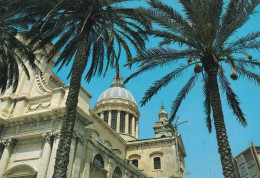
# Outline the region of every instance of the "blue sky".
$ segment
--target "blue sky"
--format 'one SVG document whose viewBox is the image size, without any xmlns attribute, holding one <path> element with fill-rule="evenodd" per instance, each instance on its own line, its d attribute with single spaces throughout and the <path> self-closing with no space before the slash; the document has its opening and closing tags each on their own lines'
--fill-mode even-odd
<svg viewBox="0 0 260 178">
<path fill-rule="evenodd" d="M 209 134 L 204 121 L 205 115 L 204 115 L 202 86 L 199 79 L 197 83 L 191 91 L 182 104 L 177 114 L 181 121 L 189 121 L 189 126 L 184 124 L 179 127 L 179 132 L 182 136 L 187 155 L 186 160 L 186 167 L 187 177 L 192 178 L 219 178 L 223 177 L 214 127 L 211 134 Z M 230 81 L 233 89 L 238 96 L 241 102 L 241 106 L 246 116 L 248 123 L 246 128 L 239 124 L 232 112 L 226 104 L 225 96 L 222 92 L 222 102 L 227 131 L 233 156 L 235 156 L 250 146 L 250 142 L 254 142 L 254 144 L 260 146 L 260 141 L 259 137 L 260 133 L 260 93 L 259 86 L 241 77 L 236 81 Z M 137 101 L 140 112 L 139 128 L 140 132 L 140 138 L 150 138 L 154 137 L 153 127 L 154 122 L 158 120 L 158 113 L 163 102 L 167 112 L 170 112 L 171 103 L 175 98 L 178 93 L 193 71 L 189 70 L 185 73 L 183 73 L 182 77 L 175 81 L 170 83 L 166 88 L 164 88 L 143 107 L 140 107 L 139 103 L 148 87 L 156 80 L 167 74 L 173 66 L 169 66 L 168 68 L 158 69 L 145 73 L 138 77 L 129 81 L 125 86 L 133 95 Z M 111 85 L 113 76 L 115 75 L 115 71 L 110 70 L 105 77 L 95 77 L 89 84 L 82 80 L 82 85 L 90 92 L 93 97 L 90 104 L 93 108 L 100 94 Z M 234 36 L 235 38 L 260 29 L 260 16 L 257 12 Z M 162 0 L 171 5 L 181 13 L 181 6 L 176 1 L 170 0 Z M 131 71 L 122 67 L 121 74 L 125 78 L 135 71 L 137 67 L 133 67 Z M 70 83 L 66 78 L 69 70 L 64 69 L 57 74 L 62 78 L 65 83 Z M 147 43 L 147 48 L 154 47 L 158 44 L 159 40 L 151 37 L 149 43 Z M 251 52 L 253 59 L 259 59 L 259 53 L 256 51 Z M 127 60 L 122 53 L 121 60 L 122 66 Z M 255 69 L 256 73 L 260 74 L 259 70 Z M 256 10 L 260 12 L 259 5 Z M 145 3 L 140 4 L 145 5 Z M 133 4 L 128 5 L 133 6 Z"/>
</svg>

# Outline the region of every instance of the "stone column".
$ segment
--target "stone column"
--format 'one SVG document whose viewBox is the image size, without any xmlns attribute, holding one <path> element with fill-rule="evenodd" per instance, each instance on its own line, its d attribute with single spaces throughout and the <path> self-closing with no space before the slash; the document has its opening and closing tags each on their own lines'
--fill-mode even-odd
<svg viewBox="0 0 260 178">
<path fill-rule="evenodd" d="M 136 136 L 135 133 L 135 117 L 133 115 L 132 119 L 132 123 L 129 124 L 132 124 L 132 136 L 135 137 Z"/>
<path fill-rule="evenodd" d="M 138 119 L 136 119 L 136 137 L 138 140 L 139 136 L 139 126 Z"/>
<path fill-rule="evenodd" d="M 38 170 L 37 178 L 44 178 L 46 177 L 49 163 L 51 154 L 51 141 L 52 133 L 48 132 L 47 133 L 43 133 L 42 136 L 44 139 L 44 144 L 42 154 L 40 161 L 39 172 Z"/>
<path fill-rule="evenodd" d="M 51 178 L 53 176 L 55 163 L 56 153 L 57 151 L 60 138 L 60 133 L 61 132 L 57 131 L 53 133 L 53 139 L 54 139 L 53 143 L 52 150 L 50 158 L 50 163 L 49 161 L 47 176 L 45 177 L 49 178 L 49 177 Z"/>
<path fill-rule="evenodd" d="M 112 115 L 111 111 L 112 113 L 111 109 L 108 113 L 108 124 L 111 128 L 112 116 Z"/>
<path fill-rule="evenodd" d="M 119 132 L 120 132 L 120 111 L 118 109 L 117 114 L 117 124 L 116 131 Z"/>
<path fill-rule="evenodd" d="M 112 165 L 111 158 L 109 158 L 107 170 L 108 171 L 107 176 L 107 178 L 112 178 L 113 174 L 113 169 Z"/>
<path fill-rule="evenodd" d="M 128 178 L 128 172 L 126 168 L 124 169 L 123 178 Z"/>
<path fill-rule="evenodd" d="M 129 134 L 129 114 L 130 113 L 126 112 L 125 121 L 125 133 L 128 134 Z"/>
<path fill-rule="evenodd" d="M 101 119 L 104 120 L 104 113 L 103 110 L 100 114 Z"/>
<path fill-rule="evenodd" d="M 15 139 L 9 139 L 5 140 L 1 140 L 1 141 L 5 148 L 4 149 L 0 162 L 0 178 L 3 178 L 3 176 L 5 172 L 8 165 L 11 154 L 16 141 Z"/>
<path fill-rule="evenodd" d="M 84 176 L 84 171 L 85 163 L 85 159 L 87 154 L 87 151 L 90 151 L 88 150 L 87 149 L 88 144 L 87 146 L 88 142 L 87 140 L 84 136 L 83 142 L 82 146 L 83 144 L 83 149 L 81 151 L 81 157 L 80 172 L 80 178 L 87 178 L 85 177 Z"/>
</svg>

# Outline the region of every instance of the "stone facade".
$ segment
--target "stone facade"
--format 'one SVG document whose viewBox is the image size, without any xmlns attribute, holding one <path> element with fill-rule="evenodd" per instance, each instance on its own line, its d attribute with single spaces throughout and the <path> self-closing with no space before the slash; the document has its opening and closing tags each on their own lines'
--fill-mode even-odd
<svg viewBox="0 0 260 178">
<path fill-rule="evenodd" d="M 114 177 L 133 178 L 146 178 L 150 177 L 157 178 L 179 177 L 178 170 L 181 172 L 181 177 L 185 177 L 185 171 L 184 158 L 186 155 L 180 134 L 176 145 L 173 127 L 165 125 L 167 121 L 167 114 L 163 108 L 159 115 L 159 120 L 154 127 L 156 138 L 150 139 L 138 140 L 139 135 L 138 124 L 140 114 L 134 99 L 130 92 L 123 87 L 122 82 L 122 78 L 114 78 L 114 83 L 108 91 L 101 96 L 93 110 L 89 107 L 90 100 L 92 96 L 82 87 L 80 91 L 77 112 L 76 123 L 74 131 L 70 154 L 70 161 L 67 173 L 68 177 L 79 178 L 102 178 L 106 177 L 110 178 Z M 0 178 L 15 177 L 26 177 L 49 178 L 53 175 L 57 146 L 59 142 L 61 123 L 64 116 L 65 108 L 65 102 L 68 94 L 69 86 L 64 84 L 52 71 L 53 62 L 47 63 L 43 54 L 49 50 L 52 46 L 48 46 L 45 52 L 40 51 L 37 54 L 38 61 L 36 70 L 29 70 L 31 76 L 29 80 L 24 73 L 20 72 L 20 80 L 17 91 L 11 94 L 11 89 L 0 95 Z M 178 166 L 177 149 L 178 151 L 180 166 Z"/>
</svg>

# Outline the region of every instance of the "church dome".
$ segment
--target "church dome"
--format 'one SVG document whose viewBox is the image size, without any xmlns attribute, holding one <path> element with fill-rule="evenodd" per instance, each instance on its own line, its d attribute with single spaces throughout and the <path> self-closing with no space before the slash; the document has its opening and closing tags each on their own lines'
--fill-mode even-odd
<svg viewBox="0 0 260 178">
<path fill-rule="evenodd" d="M 116 99 L 114 98 L 124 99 L 129 101 L 135 104 L 136 104 L 136 101 L 132 94 L 128 90 L 124 88 L 123 83 L 122 85 L 123 79 L 121 75 L 120 74 L 119 78 L 114 77 L 113 81 L 113 85 L 108 89 L 103 92 L 99 97 L 97 101 L 98 102 L 99 102 L 106 99 Z"/>
<path fill-rule="evenodd" d="M 100 96 L 97 101 L 98 102 L 104 99 L 117 98 L 125 99 L 130 101 L 136 104 L 136 102 L 133 96 L 129 91 L 124 88 L 120 87 L 112 87 L 108 89 L 103 92 Z"/>
<path fill-rule="evenodd" d="M 138 123 L 140 114 L 134 97 L 123 85 L 123 79 L 121 75 L 113 77 L 113 83 L 110 88 L 104 91 L 99 97 L 93 111 L 106 123 L 124 139 L 129 141 L 138 139 Z"/>
</svg>

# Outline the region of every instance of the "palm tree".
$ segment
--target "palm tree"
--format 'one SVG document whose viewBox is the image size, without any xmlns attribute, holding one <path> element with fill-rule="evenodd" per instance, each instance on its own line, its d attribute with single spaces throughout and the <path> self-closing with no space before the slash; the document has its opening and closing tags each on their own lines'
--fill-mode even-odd
<svg viewBox="0 0 260 178">
<path fill-rule="evenodd" d="M 253 60 L 251 55 L 247 54 L 247 50 L 260 49 L 260 41 L 256 39 L 260 36 L 260 31 L 252 33 L 234 40 L 232 37 L 238 29 L 246 23 L 250 15 L 254 13 L 255 7 L 259 4 L 260 0 L 230 0 L 227 5 L 226 10 L 224 10 L 223 0 L 179 0 L 183 7 L 185 14 L 181 14 L 168 5 L 163 3 L 159 0 L 149 0 L 148 3 L 154 9 L 142 9 L 143 13 L 161 27 L 155 30 L 148 31 L 150 34 L 164 39 L 159 43 L 159 47 L 146 50 L 139 54 L 130 64 L 134 63 L 138 64 L 138 70 L 128 77 L 125 82 L 134 77 L 146 71 L 159 67 L 173 65 L 174 70 L 159 80 L 155 81 L 151 87 L 146 92 L 141 102 L 142 106 L 146 104 L 159 90 L 181 75 L 187 68 L 194 66 L 194 72 L 190 78 L 178 94 L 171 107 L 171 111 L 170 122 L 174 119 L 181 103 L 194 85 L 198 77 L 202 76 L 204 87 L 205 98 L 204 103 L 207 127 L 211 133 L 211 110 L 212 110 L 218 145 L 218 149 L 221 159 L 223 174 L 226 177 L 234 177 L 234 171 L 231 152 L 226 131 L 219 89 L 220 85 L 225 92 L 228 104 L 240 123 L 245 127 L 247 123 L 243 113 L 239 105 L 239 101 L 237 96 L 232 89 L 224 71 L 224 67 L 231 67 L 231 79 L 237 80 L 239 75 L 244 76 L 260 85 L 260 76 L 250 70 L 260 66 L 260 62 Z M 175 49 L 169 47 L 177 42 L 181 48 Z"/>
<path fill-rule="evenodd" d="M 27 62 L 34 70 L 35 66 L 34 62 L 35 60 L 35 56 L 30 48 L 21 40 L 22 36 L 18 38 L 18 34 L 20 34 L 27 29 L 27 24 L 33 23 L 34 19 L 28 17 L 26 18 L 20 13 L 23 8 L 23 3 L 19 3 L 12 0 L 0 0 L 0 92 L 3 94 L 8 88 L 12 88 L 13 94 L 16 90 L 18 85 L 19 75 L 19 67 L 24 71 L 29 79 L 29 73 L 27 69 Z"/>
<path fill-rule="evenodd" d="M 56 62 L 56 66 L 59 66 L 59 71 L 64 65 L 68 65 L 73 60 L 72 68 L 69 74 L 71 78 L 69 91 L 66 103 L 66 111 L 61 130 L 61 136 L 57 152 L 54 174 L 53 177 L 66 178 L 72 135 L 75 123 L 76 111 L 82 75 L 86 67 L 89 66 L 85 79 L 89 82 L 94 75 L 101 75 L 104 68 L 105 74 L 109 67 L 118 67 L 118 62 L 123 48 L 125 52 L 129 63 L 132 59 L 132 55 L 129 46 L 129 42 L 137 50 L 143 50 L 145 47 L 145 40 L 147 40 L 147 36 L 145 32 L 151 26 L 150 22 L 139 12 L 135 9 L 124 7 L 122 4 L 130 0 L 78 0 L 74 1 L 62 0 L 58 0 L 45 16 L 34 25 L 26 37 L 37 36 L 44 36 L 37 46 L 42 47 L 46 42 L 52 41 L 56 39 L 55 45 L 48 55 L 48 59 L 52 59 L 59 50 L 62 53 Z M 28 9 L 38 9 L 37 1 L 26 8 Z M 106 56 L 106 61 L 103 60 Z M 119 69 L 116 73 L 119 74 Z"/>
</svg>

